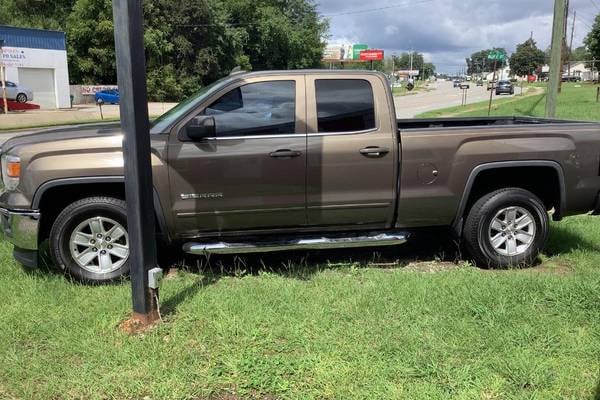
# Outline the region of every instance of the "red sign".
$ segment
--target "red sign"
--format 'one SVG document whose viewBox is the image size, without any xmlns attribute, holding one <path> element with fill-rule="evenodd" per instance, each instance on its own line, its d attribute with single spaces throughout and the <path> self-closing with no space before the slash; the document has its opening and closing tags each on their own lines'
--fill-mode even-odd
<svg viewBox="0 0 600 400">
<path fill-rule="evenodd" d="M 384 51 L 382 50 L 374 49 L 370 49 L 368 50 L 364 50 L 360 52 L 360 60 L 365 61 L 379 61 L 384 59 Z"/>
</svg>

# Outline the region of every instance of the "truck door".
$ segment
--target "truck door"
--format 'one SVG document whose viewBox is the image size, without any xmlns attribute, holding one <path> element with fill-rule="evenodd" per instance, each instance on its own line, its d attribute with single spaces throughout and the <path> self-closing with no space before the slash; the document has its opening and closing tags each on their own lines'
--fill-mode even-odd
<svg viewBox="0 0 600 400">
<path fill-rule="evenodd" d="M 171 192 L 176 229 L 179 235 L 194 236 L 203 232 L 248 231 L 263 229 L 288 228 L 306 225 L 305 195 L 306 159 L 305 89 L 304 76 L 280 77 L 250 77 L 234 83 L 213 96 L 205 107 L 195 114 L 214 117 L 216 135 L 195 142 L 181 141 L 181 135 L 173 135 L 169 149 Z"/>
<path fill-rule="evenodd" d="M 346 226 L 350 229 L 388 228 L 392 225 L 394 216 L 398 159 L 395 115 L 390 111 L 393 105 L 386 89 L 384 79 L 376 76 L 362 76 L 354 74 L 332 76 L 325 73 L 321 75 L 306 76 L 307 95 L 308 153 L 307 178 L 307 212 L 309 225 L 336 226 Z"/>
</svg>

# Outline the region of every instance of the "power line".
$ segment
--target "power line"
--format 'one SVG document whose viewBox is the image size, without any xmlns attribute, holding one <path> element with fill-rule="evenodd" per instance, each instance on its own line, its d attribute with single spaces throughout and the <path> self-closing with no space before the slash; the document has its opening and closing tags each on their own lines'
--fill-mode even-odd
<svg viewBox="0 0 600 400">
<path fill-rule="evenodd" d="M 579 16 L 576 16 L 576 19 L 580 22 L 585 26 L 591 30 L 593 29 L 591 25 L 585 20 Z"/>
<path fill-rule="evenodd" d="M 352 10 L 335 13 L 324 13 L 323 16 L 326 17 L 334 17 L 354 14 L 375 12 L 385 10 L 396 8 L 400 8 L 409 7 L 415 6 L 436 1 L 437 0 L 424 0 L 417 2 L 406 2 L 401 4 L 397 4 L 383 7 L 366 9 L 356 10 Z"/>
</svg>

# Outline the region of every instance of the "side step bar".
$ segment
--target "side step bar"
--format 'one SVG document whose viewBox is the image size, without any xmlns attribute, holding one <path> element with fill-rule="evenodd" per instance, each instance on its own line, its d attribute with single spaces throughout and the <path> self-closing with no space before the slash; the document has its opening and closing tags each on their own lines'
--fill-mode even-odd
<svg viewBox="0 0 600 400">
<path fill-rule="evenodd" d="M 303 249 L 301 250 L 339 248 L 349 248 L 397 245 L 405 243 L 408 237 L 407 232 L 400 232 L 387 231 L 383 232 L 379 232 L 323 236 L 311 236 L 283 238 L 278 240 L 272 238 L 265 240 L 258 239 L 252 242 L 210 242 L 204 243 L 190 242 L 183 245 L 183 251 L 187 253 L 199 255 L 208 254 L 227 254 L 250 253 L 294 250 Z"/>
</svg>

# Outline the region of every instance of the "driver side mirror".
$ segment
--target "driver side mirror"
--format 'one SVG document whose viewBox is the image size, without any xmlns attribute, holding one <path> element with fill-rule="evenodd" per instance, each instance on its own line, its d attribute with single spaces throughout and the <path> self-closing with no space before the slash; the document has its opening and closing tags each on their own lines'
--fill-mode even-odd
<svg viewBox="0 0 600 400">
<path fill-rule="evenodd" d="M 199 141 L 205 138 L 212 137 L 216 137 L 216 126 L 214 117 L 210 116 L 198 116 L 191 119 L 185 127 L 188 138 L 194 141 Z"/>
</svg>

